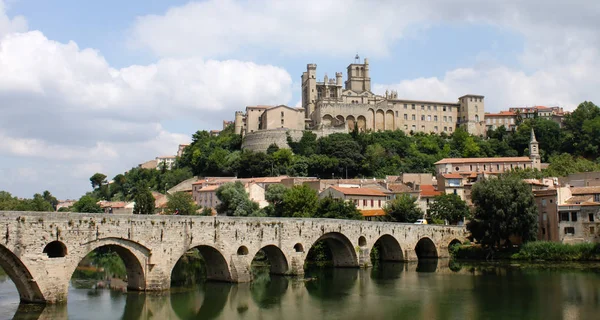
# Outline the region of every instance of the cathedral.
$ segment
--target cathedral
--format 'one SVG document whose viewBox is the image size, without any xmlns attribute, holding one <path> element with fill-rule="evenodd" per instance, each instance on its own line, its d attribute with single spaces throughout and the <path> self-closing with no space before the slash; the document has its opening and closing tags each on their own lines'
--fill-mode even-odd
<svg viewBox="0 0 600 320">
<path fill-rule="evenodd" d="M 366 58 L 361 62 L 357 54 L 354 62 L 347 67 L 347 77 L 344 82 L 342 72 L 335 72 L 335 79 L 329 79 L 326 74 L 321 80 L 317 78 L 317 64 L 308 64 L 301 77 L 302 87 L 302 101 L 301 108 L 294 108 L 283 105 L 275 106 L 246 106 L 246 112 L 238 111 L 235 115 L 235 132 L 245 136 L 244 147 L 255 150 L 266 150 L 267 143 L 274 143 L 286 148 L 285 136 L 300 137 L 303 130 L 310 130 L 319 136 L 324 136 L 337 132 L 349 132 L 355 129 L 364 132 L 391 130 L 402 130 L 406 133 L 415 132 L 440 133 L 444 132 L 450 134 L 460 127 L 474 135 L 484 135 L 486 128 L 484 120 L 484 96 L 469 94 L 460 97 L 454 102 L 445 102 L 425 100 L 413 100 L 401 99 L 395 91 L 386 91 L 384 95 L 377 95 L 371 91 L 371 80 L 369 70 L 369 62 Z"/>
</svg>

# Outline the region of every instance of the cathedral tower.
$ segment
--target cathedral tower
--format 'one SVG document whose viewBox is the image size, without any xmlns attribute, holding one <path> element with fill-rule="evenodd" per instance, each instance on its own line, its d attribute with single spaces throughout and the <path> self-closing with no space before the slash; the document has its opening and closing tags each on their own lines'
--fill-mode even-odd
<svg viewBox="0 0 600 320">
<path fill-rule="evenodd" d="M 360 64 L 359 57 L 360 56 L 356 55 L 354 63 L 350 64 L 347 68 L 348 79 L 345 83 L 345 89 L 360 93 L 367 91 L 371 92 L 371 80 L 369 72 L 369 66 L 368 59 L 365 58 L 363 64 Z"/>
<path fill-rule="evenodd" d="M 531 136 L 529 145 L 530 157 L 532 164 L 533 169 L 541 170 L 541 160 L 539 152 L 539 145 L 536 139 L 535 134 L 533 128 L 531 130 Z"/>
</svg>

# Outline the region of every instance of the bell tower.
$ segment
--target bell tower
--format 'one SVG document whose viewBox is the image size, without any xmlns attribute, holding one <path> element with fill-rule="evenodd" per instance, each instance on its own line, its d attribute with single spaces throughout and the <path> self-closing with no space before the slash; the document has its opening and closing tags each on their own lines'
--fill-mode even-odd
<svg viewBox="0 0 600 320">
<path fill-rule="evenodd" d="M 347 67 L 347 71 L 348 79 L 345 83 L 345 89 L 360 93 L 367 91 L 371 92 L 371 80 L 369 70 L 369 63 L 367 58 L 364 59 L 364 63 L 360 64 L 360 58 L 357 53 L 355 57 L 355 61 Z"/>
<path fill-rule="evenodd" d="M 537 142 L 533 128 L 531 130 L 531 136 L 529 146 L 530 158 L 532 162 L 532 165 L 533 169 L 541 170 L 541 160 L 539 152 L 539 143 Z"/>
</svg>

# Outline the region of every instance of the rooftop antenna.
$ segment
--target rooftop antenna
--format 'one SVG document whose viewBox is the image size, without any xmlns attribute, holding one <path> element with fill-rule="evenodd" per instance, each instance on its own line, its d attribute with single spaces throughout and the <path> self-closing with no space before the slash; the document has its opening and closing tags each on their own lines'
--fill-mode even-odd
<svg viewBox="0 0 600 320">
<path fill-rule="evenodd" d="M 360 58 L 358 54 L 358 52 L 355 56 L 354 60 L 355 60 L 354 62 L 358 64 L 359 62 L 360 64 Z"/>
</svg>

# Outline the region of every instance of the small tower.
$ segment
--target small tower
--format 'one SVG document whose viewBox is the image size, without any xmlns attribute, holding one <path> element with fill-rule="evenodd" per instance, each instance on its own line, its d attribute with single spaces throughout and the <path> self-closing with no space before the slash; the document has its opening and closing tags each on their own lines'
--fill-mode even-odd
<svg viewBox="0 0 600 320">
<path fill-rule="evenodd" d="M 235 114 L 234 124 L 234 128 L 235 134 L 243 135 L 243 123 L 244 113 L 241 111 L 236 111 Z"/>
<path fill-rule="evenodd" d="M 541 170 L 541 161 L 539 151 L 539 145 L 536 139 L 535 134 L 533 128 L 531 130 L 531 136 L 529 145 L 530 157 L 532 164 L 533 169 Z"/>
</svg>

